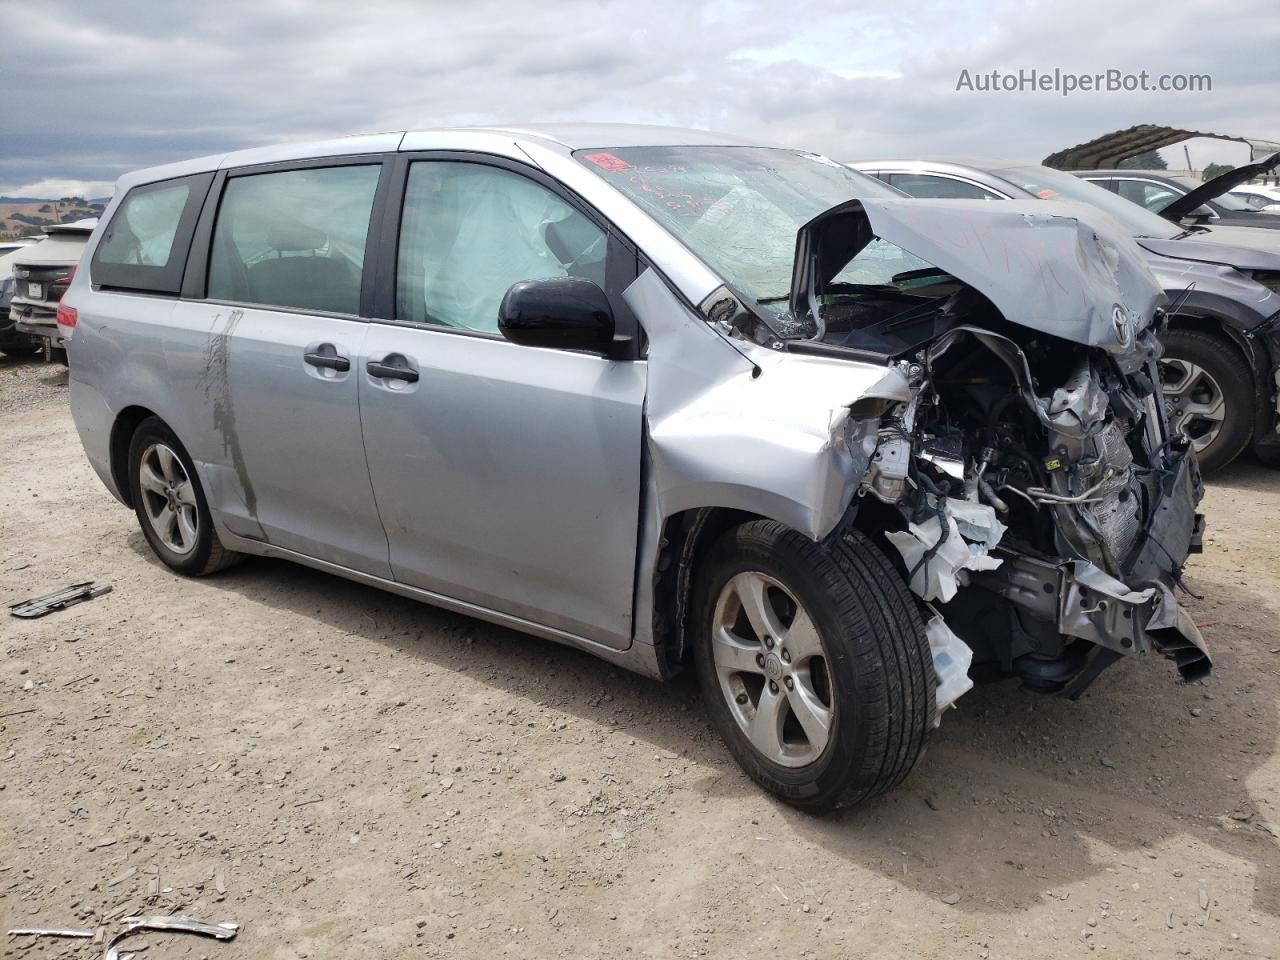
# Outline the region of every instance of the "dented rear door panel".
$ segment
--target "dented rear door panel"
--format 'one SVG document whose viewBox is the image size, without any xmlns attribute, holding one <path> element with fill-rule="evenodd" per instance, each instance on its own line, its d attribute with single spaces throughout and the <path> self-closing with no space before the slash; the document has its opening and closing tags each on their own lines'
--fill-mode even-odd
<svg viewBox="0 0 1280 960">
<path fill-rule="evenodd" d="M 175 326 L 186 329 L 185 363 L 175 358 L 173 370 L 186 369 L 175 395 L 183 398 L 197 443 L 191 452 L 205 476 L 211 506 L 232 533 L 377 576 L 389 577 L 386 542 L 373 500 L 361 437 L 355 365 L 368 325 L 360 320 L 215 303 L 179 302 L 175 310 Z M 303 360 L 307 353 L 331 354 L 349 361 L 347 371 L 312 366 Z"/>
</svg>

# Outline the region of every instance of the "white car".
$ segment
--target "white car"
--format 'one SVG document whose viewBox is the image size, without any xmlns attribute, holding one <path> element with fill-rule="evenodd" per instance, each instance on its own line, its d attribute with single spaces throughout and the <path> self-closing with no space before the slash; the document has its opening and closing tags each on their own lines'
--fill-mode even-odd
<svg viewBox="0 0 1280 960">
<path fill-rule="evenodd" d="M 46 236 L 36 244 L 18 250 L 14 256 L 12 268 L 12 290 L 9 313 L 16 334 L 25 334 L 43 341 L 45 359 L 65 362 L 66 356 L 62 337 L 56 323 L 56 313 L 59 302 L 66 291 L 88 240 L 98 222 L 95 217 L 66 224 L 51 225 L 44 228 Z"/>
<path fill-rule="evenodd" d="M 1253 208 L 1267 213 L 1280 214 L 1280 187 L 1272 187 L 1250 184 L 1245 184 L 1236 187 L 1229 191 L 1231 195 L 1245 202 Z"/>
</svg>

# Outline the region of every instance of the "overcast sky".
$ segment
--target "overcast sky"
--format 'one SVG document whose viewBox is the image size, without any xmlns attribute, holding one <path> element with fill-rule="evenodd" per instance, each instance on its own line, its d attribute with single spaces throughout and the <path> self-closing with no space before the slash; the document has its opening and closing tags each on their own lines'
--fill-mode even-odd
<svg viewBox="0 0 1280 960">
<path fill-rule="evenodd" d="M 1216 12 L 1207 4 L 1173 0 L 1130 13 L 1112 0 L 1042 3 L 834 2 L 827 0 L 752 2 L 561 0 L 554 2 L 442 2 L 275 0 L 196 2 L 0 0 L 0 194 L 106 196 L 115 177 L 132 168 L 265 143 L 439 125 L 568 120 L 655 122 L 728 131 L 809 148 L 842 160 L 916 154 L 964 154 L 1026 160 L 1141 121 L 1280 140 L 1280 13 L 1274 0 L 1238 0 Z M 1080 73 L 1107 70 L 1211 74 L 1212 93 L 981 93 L 955 90 L 961 73 L 1055 68 Z M 1217 154 L 1193 154 L 1197 166 Z"/>
</svg>

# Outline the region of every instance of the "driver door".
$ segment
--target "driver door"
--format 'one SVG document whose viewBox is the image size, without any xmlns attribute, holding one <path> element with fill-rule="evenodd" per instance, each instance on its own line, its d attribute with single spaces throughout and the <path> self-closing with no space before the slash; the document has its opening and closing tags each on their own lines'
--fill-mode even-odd
<svg viewBox="0 0 1280 960">
<path fill-rule="evenodd" d="M 508 342 L 497 330 L 498 306 L 509 285 L 521 280 L 562 276 L 590 278 L 608 291 L 619 291 L 635 277 L 635 254 L 539 172 L 504 161 L 480 162 L 468 157 L 404 160 L 394 281 L 385 278 L 387 318 L 371 323 L 358 367 L 360 410 L 370 478 L 387 537 L 393 576 L 400 582 L 619 649 L 630 645 L 639 512 L 646 364 L 640 359 L 614 360 L 585 352 L 524 346 Z M 618 326 L 634 323 L 620 296 L 610 297 Z"/>
</svg>

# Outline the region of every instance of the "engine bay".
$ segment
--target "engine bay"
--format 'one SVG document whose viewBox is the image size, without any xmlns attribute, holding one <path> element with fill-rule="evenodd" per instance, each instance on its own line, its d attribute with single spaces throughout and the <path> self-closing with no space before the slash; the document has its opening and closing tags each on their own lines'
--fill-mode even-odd
<svg viewBox="0 0 1280 960">
<path fill-rule="evenodd" d="M 913 397 L 882 414 L 862 492 L 896 508 L 905 527 L 884 533 L 902 557 L 909 585 L 972 652 L 973 675 L 1015 675 L 1031 690 L 1077 696 L 1106 665 L 1125 655 L 1155 648 L 1175 659 L 1185 679 L 1206 676 L 1210 664 L 1197 630 L 1179 613 L 1171 592 L 1182 585 L 1182 562 L 1199 544 L 1201 519 L 1194 509 L 1202 488 L 1185 439 L 1169 436 L 1154 374 L 1160 347 L 1154 330 L 1147 329 L 1124 362 L 1103 351 L 1009 323 L 978 296 L 963 316 L 945 308 L 948 325 L 942 334 L 895 361 L 911 385 Z"/>
</svg>

